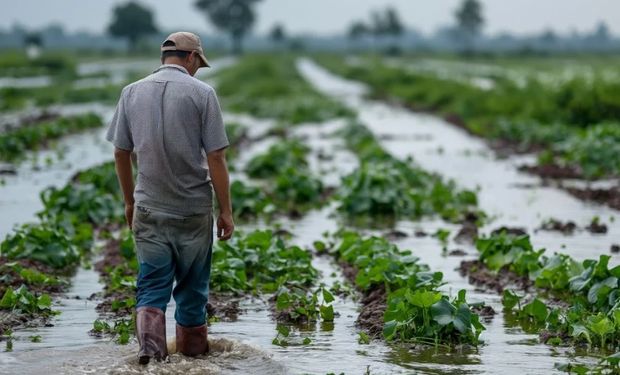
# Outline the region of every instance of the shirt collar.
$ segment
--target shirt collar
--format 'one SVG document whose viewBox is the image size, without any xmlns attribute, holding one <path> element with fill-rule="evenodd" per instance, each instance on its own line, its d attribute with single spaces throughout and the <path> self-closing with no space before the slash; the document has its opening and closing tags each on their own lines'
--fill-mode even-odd
<svg viewBox="0 0 620 375">
<path fill-rule="evenodd" d="M 163 64 L 152 73 L 154 73 L 164 69 L 176 69 L 184 73 L 189 75 L 189 73 L 185 67 L 175 64 Z"/>
</svg>

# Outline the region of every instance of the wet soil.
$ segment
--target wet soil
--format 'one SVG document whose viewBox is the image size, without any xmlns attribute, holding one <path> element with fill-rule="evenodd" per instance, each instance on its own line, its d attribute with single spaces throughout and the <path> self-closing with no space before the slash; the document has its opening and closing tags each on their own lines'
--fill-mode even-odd
<svg viewBox="0 0 620 375">
<path fill-rule="evenodd" d="M 32 110 L 20 116 L 11 119 L 5 118 L 0 123 L 0 133 L 7 132 L 21 128 L 35 125 L 56 119 L 61 115 L 58 113 L 44 109 L 42 110 Z"/>
<path fill-rule="evenodd" d="M 608 230 L 608 228 L 606 224 L 593 220 L 587 227 L 586 225 L 586 230 L 593 234 L 606 234 Z"/>
<path fill-rule="evenodd" d="M 0 296 L 3 296 L 8 287 L 17 288 L 23 284 L 27 286 L 29 291 L 36 294 L 46 293 L 51 294 L 61 293 L 67 289 L 68 285 L 67 279 L 74 273 L 69 269 L 56 269 L 43 263 L 29 259 L 25 259 L 9 260 L 0 256 Z M 45 283 L 43 284 L 28 284 L 26 280 L 14 268 L 13 264 L 22 268 L 28 268 L 33 269 L 45 274 L 59 278 L 59 284 L 54 284 Z"/>
<path fill-rule="evenodd" d="M 550 231 L 560 232 L 566 235 L 570 235 L 574 233 L 578 228 L 575 222 L 568 220 L 570 221 L 563 222 L 559 220 L 555 219 L 550 219 L 542 224 L 539 230 Z"/>
<path fill-rule="evenodd" d="M 519 167 L 520 171 L 529 173 L 540 177 L 544 179 L 585 179 L 585 177 L 580 169 L 575 166 L 562 166 L 555 164 L 545 164 L 543 165 L 523 165 Z"/>
<path fill-rule="evenodd" d="M 620 187 L 602 188 L 598 189 L 590 188 L 564 187 L 565 190 L 579 199 L 607 205 L 615 209 L 620 210 Z"/>
<path fill-rule="evenodd" d="M 468 133 L 476 137 L 484 139 L 489 146 L 496 154 L 499 158 L 506 158 L 513 155 L 534 153 L 548 149 L 545 145 L 524 145 L 519 142 L 506 139 L 499 139 L 493 140 L 487 139 L 472 131 L 460 116 L 452 114 L 442 116 L 444 120 L 464 130 Z M 520 171 L 539 176 L 543 179 L 543 185 L 548 180 L 557 180 L 568 179 L 587 180 L 578 166 L 562 166 L 555 164 L 546 164 L 544 165 L 523 165 L 519 167 Z M 600 189 L 586 188 L 584 189 L 560 185 L 560 187 L 579 199 L 586 201 L 591 201 L 606 205 L 612 208 L 620 210 L 620 187 L 615 187 L 607 189 Z M 421 108 L 400 101 L 395 102 L 384 95 L 376 98 L 417 112 L 436 114 L 432 109 L 425 108 Z"/>
<path fill-rule="evenodd" d="M 504 289 L 509 287 L 527 292 L 531 291 L 534 285 L 528 278 L 519 276 L 511 272 L 507 269 L 503 269 L 497 272 L 492 271 L 482 262 L 478 260 L 468 260 L 462 261 L 458 269 L 461 275 L 468 278 L 469 283 L 477 286 L 486 291 L 493 291 L 499 294 L 503 293 Z"/>
<path fill-rule="evenodd" d="M 491 235 L 496 235 L 500 234 L 504 232 L 508 235 L 518 236 L 527 235 L 527 232 L 525 228 L 519 227 L 511 227 L 503 226 L 496 229 L 491 232 Z"/>
<path fill-rule="evenodd" d="M 387 307 L 387 293 L 383 285 L 377 285 L 372 289 L 365 292 L 359 302 L 360 306 L 359 314 L 356 323 L 359 327 L 363 329 L 373 338 L 381 338 L 383 334 L 384 318 L 384 313 Z M 338 262 L 341 268 L 345 279 L 354 284 L 358 270 L 353 266 L 344 262 Z"/>
<path fill-rule="evenodd" d="M 384 233 L 383 237 L 389 241 L 391 241 L 391 242 L 400 240 L 409 236 L 406 232 L 394 229 Z"/>
<path fill-rule="evenodd" d="M 9 260 L 0 256 L 0 299 L 9 287 L 14 289 L 18 288 L 22 285 L 27 285 L 28 291 L 37 296 L 44 294 L 48 294 L 54 298 L 66 291 L 69 285 L 69 279 L 73 273 L 71 269 L 56 269 L 40 262 L 29 259 Z M 28 327 L 38 327 L 48 325 L 52 316 L 25 313 L 18 310 L 0 310 L 0 337 L 9 329 Z M 29 284 L 11 264 L 14 264 L 25 269 L 33 269 L 51 276 L 58 278 L 58 283 L 53 283 Z"/>
</svg>

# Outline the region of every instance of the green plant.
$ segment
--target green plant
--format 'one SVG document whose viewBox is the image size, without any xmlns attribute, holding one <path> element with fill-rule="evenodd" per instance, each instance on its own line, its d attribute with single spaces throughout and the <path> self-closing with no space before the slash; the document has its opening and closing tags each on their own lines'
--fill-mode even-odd
<svg viewBox="0 0 620 375">
<path fill-rule="evenodd" d="M 93 322 L 93 332 L 100 334 L 108 334 L 115 337 L 115 341 L 119 344 L 123 345 L 128 344 L 130 339 L 135 333 L 135 319 L 119 319 L 114 321 L 113 325 L 111 325 L 107 322 L 103 320 L 98 319 Z"/>
<path fill-rule="evenodd" d="M 344 178 L 341 187 L 337 193 L 340 202 L 338 208 L 340 212 L 351 218 L 372 220 L 376 222 L 376 216 L 417 219 L 425 216 L 438 215 L 449 221 L 461 221 L 469 212 L 476 211 L 477 199 L 475 192 L 458 189 L 453 181 L 443 181 L 439 176 L 428 173 L 415 165 L 412 160 L 400 161 L 383 150 L 367 128 L 359 123 L 351 123 L 339 134 L 345 139 L 348 149 L 357 154 L 361 162 L 361 166 Z"/>
<path fill-rule="evenodd" d="M 308 293 L 306 290 L 299 288 L 291 288 L 281 287 L 276 294 L 276 310 L 285 313 L 287 320 L 296 321 L 318 321 L 320 319 L 327 322 L 334 321 L 334 312 L 332 303 L 334 300 L 333 294 L 323 285 L 313 292 Z"/>
<path fill-rule="evenodd" d="M 56 139 L 68 134 L 73 133 L 87 129 L 101 126 L 103 121 L 97 114 L 90 113 L 84 115 L 68 117 L 61 117 L 52 121 L 43 123 L 25 126 L 0 134 L 0 159 L 10 161 L 14 161 L 22 157 L 25 151 L 43 147 L 51 140 Z"/>
<path fill-rule="evenodd" d="M 46 316 L 56 313 L 51 309 L 51 298 L 48 294 L 44 294 L 37 296 L 29 292 L 25 285 L 23 285 L 17 289 L 7 288 L 0 302 L 0 309 L 18 310 L 25 314 L 40 314 Z"/>
<path fill-rule="evenodd" d="M 342 232 L 337 234 L 340 243 L 329 251 L 341 260 L 354 266 L 357 271 L 355 282 L 358 288 L 365 292 L 383 287 L 387 294 L 387 305 L 384 315 L 384 337 L 389 340 L 396 339 L 404 341 L 414 341 L 433 345 L 463 343 L 477 345 L 479 336 L 484 328 L 480 322 L 478 317 L 467 304 L 464 291 L 460 291 L 455 299 L 451 299 L 438 290 L 442 283 L 443 275 L 439 272 L 430 272 L 428 265 L 420 264 L 418 258 L 412 255 L 411 251 L 400 249 L 383 238 L 375 237 L 363 238 L 355 232 Z"/>
<path fill-rule="evenodd" d="M 219 72 L 216 77 L 218 93 L 227 109 L 238 112 L 245 112 L 261 118 L 274 118 L 285 123 L 296 124 L 307 122 L 322 122 L 337 117 L 347 117 L 352 115 L 351 111 L 339 103 L 320 94 L 297 73 L 293 57 L 283 56 L 275 59 L 270 56 L 254 54 L 241 59 L 236 64 Z"/>
</svg>

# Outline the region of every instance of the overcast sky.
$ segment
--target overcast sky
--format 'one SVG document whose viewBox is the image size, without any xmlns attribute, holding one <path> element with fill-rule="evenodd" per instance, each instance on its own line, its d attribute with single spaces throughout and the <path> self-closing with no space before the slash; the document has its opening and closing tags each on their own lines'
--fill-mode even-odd
<svg viewBox="0 0 620 375">
<path fill-rule="evenodd" d="M 454 10 L 461 0 L 262 0 L 257 7 L 258 15 L 255 30 L 260 33 L 267 32 L 275 22 L 282 22 L 289 33 L 333 34 L 344 31 L 353 20 L 367 19 L 369 11 L 391 5 L 398 10 L 405 24 L 426 33 L 430 33 L 440 26 L 452 23 Z M 620 34 L 620 0 L 482 0 L 486 22 L 485 32 L 494 34 L 503 30 L 521 34 L 539 32 L 550 27 L 563 33 L 575 30 L 582 32 L 592 30 L 599 21 L 606 21 L 613 33 Z M 127 0 L 18 0 L 5 3 L 0 14 L 0 27 L 5 29 L 17 22 L 29 28 L 37 28 L 53 23 L 61 23 L 68 31 L 83 30 L 102 32 L 109 22 L 112 7 Z M 194 0 L 141 0 L 155 11 L 157 24 L 165 30 L 182 29 L 198 32 L 211 31 L 203 15 L 197 12 L 193 6 Z"/>
</svg>

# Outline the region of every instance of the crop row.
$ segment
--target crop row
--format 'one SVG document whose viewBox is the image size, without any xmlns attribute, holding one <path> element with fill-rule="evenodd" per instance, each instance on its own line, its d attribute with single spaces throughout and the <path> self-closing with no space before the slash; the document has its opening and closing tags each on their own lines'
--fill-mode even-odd
<svg viewBox="0 0 620 375">
<path fill-rule="evenodd" d="M 264 152 L 254 156 L 245 167 L 245 171 L 248 176 L 261 182 L 257 184 L 253 182 L 244 183 L 238 180 L 234 182 L 231 187 L 234 209 L 237 216 L 243 218 L 262 216 L 270 216 L 281 213 L 296 217 L 311 208 L 317 207 L 324 202 L 324 188 L 320 179 L 314 176 L 308 165 L 307 158 L 310 149 L 298 139 L 280 140 Z"/>
<path fill-rule="evenodd" d="M 226 109 L 236 112 L 248 113 L 259 118 L 271 118 L 281 121 L 287 125 L 308 122 L 321 122 L 337 117 L 347 117 L 352 115 L 351 111 L 340 104 L 318 93 L 300 76 L 295 67 L 293 56 L 283 56 L 276 58 L 265 55 L 253 55 L 239 60 L 236 64 L 219 72 L 215 77 L 218 93 Z"/>
<path fill-rule="evenodd" d="M 482 217 L 482 213 L 477 208 L 477 197 L 475 192 L 458 188 L 455 182 L 451 180 L 446 181 L 439 176 L 428 172 L 419 167 L 410 158 L 404 161 L 397 159 L 383 149 L 373 135 L 363 124 L 352 122 L 338 133 L 345 141 L 347 148 L 358 156 L 361 165 L 342 181 L 341 189 L 336 193 L 340 200 L 338 210 L 351 218 L 364 218 L 368 221 L 388 218 L 405 219 L 418 219 L 422 217 L 436 215 L 450 222 L 462 222 L 473 217 Z M 381 225 L 376 221 L 374 225 Z"/>
<path fill-rule="evenodd" d="M 371 87 L 373 96 L 379 98 L 396 98 L 413 109 L 438 112 L 477 135 L 488 139 L 505 141 L 521 150 L 546 148 L 550 150 L 540 160 L 541 164 L 553 163 L 562 167 L 575 168 L 583 177 L 592 178 L 620 175 L 620 127 L 617 120 L 620 115 L 620 83 L 606 81 L 600 77 L 589 80 L 578 78 L 553 86 L 530 80 L 523 87 L 507 79 L 496 78 L 492 89 L 488 90 L 466 83 L 442 78 L 430 73 L 415 72 L 399 67 L 387 66 L 380 60 L 361 59 L 355 64 L 347 64 L 339 58 L 324 57 L 318 60 L 326 67 L 348 78 L 363 81 Z"/>
<path fill-rule="evenodd" d="M 387 340 L 395 340 L 439 346 L 439 345 L 452 346 L 458 344 L 479 345 L 479 336 L 484 329 L 477 314 L 467 302 L 464 290 L 459 291 L 456 297 L 452 298 L 438 289 L 443 285 L 443 273 L 434 272 L 409 250 L 402 250 L 382 237 L 364 237 L 353 231 L 341 231 L 334 236 L 334 244 L 314 243 L 318 249 L 335 257 L 344 268 L 348 277 L 365 296 L 358 323 L 372 335 L 381 336 Z M 369 309 L 369 303 L 381 306 L 381 309 Z M 377 310 L 382 314 L 376 316 Z"/>
<path fill-rule="evenodd" d="M 620 351 L 620 266 L 609 267 L 610 256 L 602 255 L 597 260 L 589 259 L 579 262 L 565 254 L 546 255 L 545 249 L 534 250 L 528 235 L 511 234 L 504 231 L 477 240 L 476 246 L 480 254 L 480 264 L 468 271 L 473 274 L 482 270 L 476 268 L 485 268 L 505 277 L 510 274 L 523 278 L 525 284 L 531 284 L 532 291 L 523 295 L 505 287 L 502 300 L 508 320 L 521 325 L 527 332 L 540 333 L 541 341 L 551 345 L 571 345 L 596 349 L 603 355 Z M 611 358 L 605 360 L 609 366 L 618 366 L 618 361 Z"/>
<path fill-rule="evenodd" d="M 95 228 L 103 222 L 109 223 L 122 217 L 122 211 L 117 203 L 119 198 L 105 191 L 116 185 L 115 176 L 109 177 L 104 168 L 96 168 L 82 174 L 63 188 L 49 187 L 40 194 L 45 209 L 38 213 L 40 222 L 20 225 L 0 243 L 0 266 L 3 271 L 3 282 L 0 287 L 3 296 L 0 305 L 0 309 L 11 310 L 11 318 L 0 326 L 3 332 L 11 327 L 24 324 L 20 317 L 24 317 L 32 324 L 41 324 L 53 314 L 50 293 L 62 292 L 68 284 L 68 280 L 81 262 L 85 262 L 90 256 L 93 244 Z"/>
<path fill-rule="evenodd" d="M 49 121 L 29 125 L 4 132 L 0 136 L 0 160 L 13 161 L 23 157 L 24 151 L 33 150 L 44 147 L 52 140 L 57 139 L 69 134 L 100 126 L 102 125 L 102 119 L 97 115 L 89 112 L 88 114 L 68 117 L 62 117 Z"/>
</svg>

